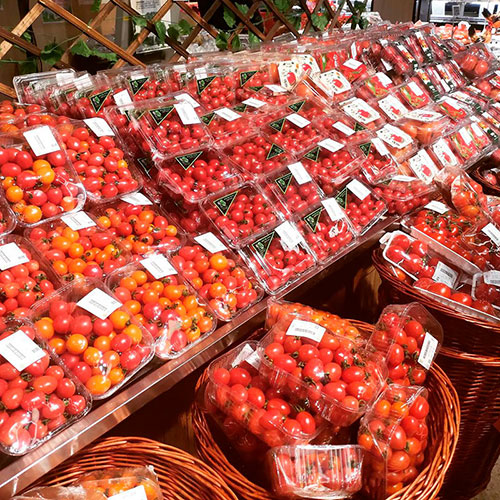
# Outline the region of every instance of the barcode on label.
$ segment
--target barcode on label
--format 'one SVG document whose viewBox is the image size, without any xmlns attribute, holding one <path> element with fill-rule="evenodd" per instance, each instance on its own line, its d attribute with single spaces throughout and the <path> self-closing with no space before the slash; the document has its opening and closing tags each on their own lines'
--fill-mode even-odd
<svg viewBox="0 0 500 500">
<path fill-rule="evenodd" d="M 436 268 L 432 278 L 434 281 L 446 284 L 453 289 L 458 278 L 458 273 L 442 262 L 440 261 L 436 264 Z"/>
<path fill-rule="evenodd" d="M 115 299 L 103 291 L 97 288 L 95 288 L 77 302 L 77 307 L 78 306 L 86 310 L 92 314 L 103 320 L 107 318 L 110 314 L 121 306 L 120 302 Z"/>
<path fill-rule="evenodd" d="M 496 246 L 500 246 L 500 230 L 492 223 L 490 223 L 483 227 L 481 231 L 489 237 Z"/>
<path fill-rule="evenodd" d="M 418 363 L 426 369 L 430 369 L 432 363 L 435 357 L 436 353 L 439 343 L 437 339 L 430 334 L 431 333 L 426 332 L 425 335 L 420 354 L 418 359 Z"/>
<path fill-rule="evenodd" d="M 325 328 L 315 323 L 297 319 L 294 319 L 291 323 L 286 332 L 287 337 L 288 336 L 305 337 L 317 342 L 320 342 L 326 330 Z"/>
<path fill-rule="evenodd" d="M 483 274 L 483 279 L 486 284 L 490 284 L 496 286 L 500 286 L 500 271 L 496 270 L 492 270 L 484 273 Z"/>
</svg>

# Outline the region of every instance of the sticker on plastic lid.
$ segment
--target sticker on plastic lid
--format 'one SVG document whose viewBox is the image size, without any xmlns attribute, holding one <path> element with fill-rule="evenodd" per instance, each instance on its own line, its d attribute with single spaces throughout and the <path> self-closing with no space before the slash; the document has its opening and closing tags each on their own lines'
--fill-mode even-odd
<svg viewBox="0 0 500 500">
<path fill-rule="evenodd" d="M 21 330 L 18 330 L 0 341 L 0 355 L 16 369 L 21 372 L 22 371 L 33 363 L 45 356 L 45 352 Z"/>
<path fill-rule="evenodd" d="M 125 89 L 113 95 L 113 99 L 116 104 L 116 105 L 120 106 L 130 104 L 132 103 L 132 99 L 128 91 L 128 90 Z"/>
<path fill-rule="evenodd" d="M 327 329 L 318 324 L 298 319 L 294 319 L 291 323 L 286 332 L 286 335 L 289 336 L 302 337 L 307 338 L 316 342 L 320 342 L 326 330 Z"/>
<path fill-rule="evenodd" d="M 200 119 L 192 105 L 185 101 L 181 101 L 174 105 L 174 107 L 181 120 L 184 125 L 188 125 L 197 124 L 201 123 Z"/>
<path fill-rule="evenodd" d="M 431 183 L 434 177 L 439 170 L 429 155 L 426 150 L 422 149 L 416 153 L 413 157 L 408 160 L 409 166 L 412 171 L 419 179 L 428 184 Z"/>
<path fill-rule="evenodd" d="M 356 179 L 354 179 L 346 186 L 348 190 L 349 190 L 361 201 L 365 199 L 369 194 L 370 196 L 370 190 L 359 181 Z"/>
<path fill-rule="evenodd" d="M 108 500 L 148 500 L 145 489 L 143 485 L 138 486 L 133 488 L 108 497 Z"/>
<path fill-rule="evenodd" d="M 412 111 L 406 115 L 407 118 L 423 122 L 430 122 L 438 120 L 444 117 L 442 114 L 433 111 L 416 109 L 418 110 Z"/>
<path fill-rule="evenodd" d="M 483 131 L 477 123 L 472 123 L 471 126 L 471 128 L 477 136 L 481 136 L 485 134 L 484 133 Z"/>
<path fill-rule="evenodd" d="M 334 198 L 329 198 L 322 201 L 322 204 L 326 210 L 331 220 L 334 221 L 340 220 L 345 218 L 345 214 L 340 206 Z"/>
<path fill-rule="evenodd" d="M 412 144 L 413 140 L 411 136 L 402 130 L 390 124 L 386 124 L 383 128 L 379 129 L 376 133 L 378 137 L 391 146 L 397 149 L 402 149 Z"/>
<path fill-rule="evenodd" d="M 458 165 L 458 160 L 445 139 L 441 138 L 432 145 L 431 148 L 433 152 L 443 166 L 454 166 Z"/>
<path fill-rule="evenodd" d="M 93 84 L 89 74 L 85 74 L 79 77 L 78 77 L 73 80 L 73 85 L 77 88 L 75 89 L 81 90 L 86 88 L 90 88 Z"/>
<path fill-rule="evenodd" d="M 143 194 L 142 193 L 136 192 L 137 193 L 132 193 L 121 196 L 121 200 L 133 205 L 142 205 L 140 206 L 153 205 L 152 201 Z"/>
<path fill-rule="evenodd" d="M 209 232 L 198 236 L 194 237 L 194 240 L 208 251 L 212 253 L 215 253 L 227 250 L 227 248 L 213 233 Z"/>
<path fill-rule="evenodd" d="M 230 109 L 226 107 L 218 109 L 214 111 L 215 114 L 230 122 L 238 119 L 241 118 L 241 115 Z"/>
<path fill-rule="evenodd" d="M 146 270 L 150 272 L 153 277 L 158 280 L 165 277 L 177 274 L 176 269 L 172 265 L 163 255 L 159 254 L 152 254 L 146 258 L 141 261 L 141 264 Z"/>
<path fill-rule="evenodd" d="M 59 85 L 63 85 L 73 81 L 75 78 L 75 73 L 73 72 L 57 72 L 55 75 L 57 84 Z"/>
<path fill-rule="evenodd" d="M 103 118 L 96 117 L 92 118 L 88 118 L 83 120 L 86 124 L 92 131 L 97 137 L 109 136 L 113 136 L 115 135 L 113 131 L 107 122 Z"/>
<path fill-rule="evenodd" d="M 396 175 L 389 180 L 391 180 L 403 182 L 412 182 L 416 180 L 416 178 L 411 176 L 401 175 Z"/>
<path fill-rule="evenodd" d="M 303 242 L 302 236 L 295 226 L 294 226 L 288 221 L 287 221 L 276 227 L 275 231 L 280 236 L 281 242 L 287 249 L 292 250 L 298 245 Z"/>
<path fill-rule="evenodd" d="M 445 264 L 441 261 L 439 261 L 436 266 L 435 271 L 432 277 L 433 280 L 437 282 L 443 283 L 450 287 L 450 288 L 454 288 L 458 278 L 458 273 Z"/>
<path fill-rule="evenodd" d="M 380 138 L 377 137 L 372 139 L 372 143 L 375 147 L 378 152 L 381 156 L 389 156 L 389 152 L 387 148 L 383 142 Z"/>
<path fill-rule="evenodd" d="M 444 203 L 434 200 L 432 200 L 423 207 L 430 210 L 431 210 L 439 214 L 443 214 L 449 211 L 450 209 Z"/>
<path fill-rule="evenodd" d="M 424 93 L 420 87 L 416 82 L 412 81 L 408 83 L 408 86 L 413 93 L 418 96 L 422 96 Z"/>
<path fill-rule="evenodd" d="M 300 128 L 303 128 L 309 125 L 310 125 L 311 122 L 297 113 L 293 113 L 291 114 L 286 116 L 286 119 Z"/>
<path fill-rule="evenodd" d="M 486 284 L 490 284 L 496 286 L 500 286 L 500 271 L 496 270 L 492 270 L 486 272 L 482 274 L 483 279 Z"/>
<path fill-rule="evenodd" d="M 351 135 L 355 134 L 355 130 L 340 121 L 338 121 L 331 126 L 341 132 L 347 136 L 351 136 Z"/>
<path fill-rule="evenodd" d="M 13 267 L 24 263 L 29 262 L 29 259 L 17 244 L 13 242 L 0 246 L 0 270 L 4 271 Z"/>
<path fill-rule="evenodd" d="M 68 214 L 61 217 L 64 223 L 74 231 L 76 231 L 87 228 L 92 227 L 97 225 L 88 214 L 80 210 L 79 212 Z"/>
<path fill-rule="evenodd" d="M 326 139 L 319 141 L 317 144 L 322 147 L 333 153 L 337 152 L 345 146 L 344 144 L 340 143 L 329 138 L 326 138 Z"/>
<path fill-rule="evenodd" d="M 418 359 L 418 363 L 426 369 L 429 370 L 430 368 L 439 344 L 438 340 L 429 333 L 426 331 Z"/>
<path fill-rule="evenodd" d="M 117 300 L 98 288 L 95 288 L 77 302 L 77 306 L 82 308 L 94 315 L 103 320 L 109 317 L 109 315 L 121 306 L 121 303 Z"/>
<path fill-rule="evenodd" d="M 174 95 L 173 97 L 177 100 L 182 102 L 186 102 L 190 103 L 193 107 L 194 108 L 200 107 L 200 105 L 193 97 L 186 93 L 181 93 L 183 94 Z"/>
<path fill-rule="evenodd" d="M 35 156 L 42 156 L 49 153 L 57 151 L 61 149 L 49 126 L 42 126 L 22 133 L 24 136 Z"/>
<path fill-rule="evenodd" d="M 500 230 L 492 223 L 488 223 L 487 225 L 483 227 L 481 231 L 489 237 L 495 245 L 500 247 Z M 0 247 L 0 252 L 1 250 L 4 247 Z"/>
<path fill-rule="evenodd" d="M 471 145 L 473 141 L 473 138 L 471 134 L 467 128 L 463 127 L 458 132 L 466 144 L 467 145 Z"/>
<path fill-rule="evenodd" d="M 242 104 L 258 109 L 266 104 L 266 103 L 258 99 L 251 97 L 253 98 L 249 98 L 244 101 L 242 101 Z"/>
<path fill-rule="evenodd" d="M 288 168 L 299 185 L 301 185 L 312 181 L 311 177 L 301 162 L 299 162 L 288 165 Z"/>
<path fill-rule="evenodd" d="M 388 95 L 377 102 L 381 110 L 385 112 L 388 117 L 394 120 L 398 119 L 406 115 L 409 111 L 401 101 L 392 95 Z"/>
<path fill-rule="evenodd" d="M 235 367 L 239 366 L 242 362 L 246 362 L 251 366 L 258 369 L 260 364 L 260 359 L 258 354 L 254 348 L 250 344 L 245 344 L 241 350 L 231 364 Z"/>
<path fill-rule="evenodd" d="M 351 85 L 341 72 L 335 69 L 319 74 L 319 81 L 324 85 L 334 94 L 340 94 L 347 91 L 351 89 Z"/>
<path fill-rule="evenodd" d="M 264 86 L 273 92 L 278 93 L 284 93 L 288 91 L 283 87 L 279 85 L 275 84 L 267 84 Z"/>
<path fill-rule="evenodd" d="M 346 104 L 343 109 L 346 113 L 357 121 L 364 124 L 368 124 L 376 120 L 380 119 L 380 114 L 373 108 L 367 103 L 363 99 L 356 98 Z"/>
<path fill-rule="evenodd" d="M 362 63 L 354 59 L 349 59 L 345 61 L 344 61 L 342 65 L 354 70 L 357 70 L 362 64 Z"/>
</svg>

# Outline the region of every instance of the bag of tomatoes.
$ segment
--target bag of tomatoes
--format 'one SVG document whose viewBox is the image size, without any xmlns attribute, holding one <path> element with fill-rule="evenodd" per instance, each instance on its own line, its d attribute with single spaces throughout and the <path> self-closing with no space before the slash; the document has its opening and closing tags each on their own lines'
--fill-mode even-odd
<svg viewBox="0 0 500 500">
<path fill-rule="evenodd" d="M 104 399 L 111 395 L 145 365 L 153 356 L 153 338 L 111 292 L 100 280 L 87 278 L 78 280 L 64 286 L 45 300 L 33 307 L 31 317 L 38 335 L 49 343 L 50 347 L 58 354 L 69 369 L 85 386 L 95 399 Z"/>
<path fill-rule="evenodd" d="M 148 500 L 163 500 L 163 495 L 156 475 L 152 466 L 145 466 L 141 467 L 113 468 L 108 468 L 85 474 L 79 477 L 74 486 L 80 486 L 88 493 L 98 492 L 108 498 L 128 492 L 127 498 L 133 499 L 134 498 Z"/>
<path fill-rule="evenodd" d="M 106 500 L 107 498 L 101 491 L 89 491 L 80 486 L 70 486 L 66 487 L 60 486 L 49 486 L 47 487 L 37 487 L 23 493 L 12 498 L 12 500 L 34 500 L 32 499 L 41 500 Z"/>
<path fill-rule="evenodd" d="M 107 284 L 121 303 L 132 313 L 134 320 L 149 332 L 155 343 L 155 353 L 161 359 L 174 359 L 192 347 L 203 335 L 208 335 L 215 330 L 216 324 L 213 312 L 204 300 L 196 295 L 188 284 L 177 272 L 163 252 L 151 253 L 137 263 L 129 265 L 114 272 L 107 280 Z"/>
<path fill-rule="evenodd" d="M 81 209 L 86 199 L 84 190 L 76 174 L 64 149 L 64 143 L 56 130 L 48 126 L 31 127 L 22 131 L 0 135 L 0 178 L 4 195 L 16 216 L 17 222 L 22 226 L 33 226 L 43 221 L 52 220 L 65 213 Z"/>
<path fill-rule="evenodd" d="M 415 479 L 424 461 L 428 438 L 428 427 L 426 421 L 429 410 L 429 404 L 427 400 L 427 390 L 420 386 L 403 386 L 392 384 L 381 395 L 363 418 L 358 433 L 358 443 L 365 451 L 365 455 L 363 475 L 363 489 L 372 500 L 382 500 L 401 490 L 405 486 Z"/>
<path fill-rule="evenodd" d="M 0 387 L 2 410 L 0 414 L 0 450 L 8 455 L 22 455 L 36 448 L 56 434 L 82 417 L 91 409 L 91 399 L 89 393 L 78 380 L 72 375 L 61 361 L 35 332 L 33 324 L 26 319 L 12 320 L 0 319 L 1 332 L 0 339 Z"/>
<path fill-rule="evenodd" d="M 271 449 L 267 455 L 267 467 L 273 490 L 279 497 L 294 499 L 309 498 L 341 498 L 350 497 L 362 489 L 363 450 L 360 446 L 354 445 L 333 446 L 327 445 L 300 445 L 298 446 L 284 446 Z"/>
</svg>

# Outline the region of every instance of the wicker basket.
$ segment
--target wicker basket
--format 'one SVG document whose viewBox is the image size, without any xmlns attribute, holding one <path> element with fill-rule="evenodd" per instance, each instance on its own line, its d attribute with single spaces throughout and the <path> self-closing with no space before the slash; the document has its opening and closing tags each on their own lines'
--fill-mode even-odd
<svg viewBox="0 0 500 500">
<path fill-rule="evenodd" d="M 434 364 L 429 373 L 426 385 L 429 389 L 429 401 L 431 410 L 429 418 L 429 444 L 427 454 L 428 462 L 414 481 L 399 492 L 391 496 L 389 500 L 429 500 L 437 497 L 443 483 L 445 475 L 453 457 L 458 438 L 458 430 L 460 419 L 460 409 L 457 394 L 450 381 L 443 371 Z M 276 498 L 270 492 L 246 478 L 236 467 L 232 465 L 215 440 L 204 412 L 195 401 L 191 409 L 193 431 L 198 452 L 202 459 L 208 463 L 222 475 L 233 490 L 244 500 L 267 500 Z M 352 320 L 353 324 L 363 331 L 370 331 L 373 327 L 365 323 Z M 206 370 L 198 381 L 197 390 L 203 385 L 207 375 Z"/>
<path fill-rule="evenodd" d="M 459 314 L 451 308 L 432 301 L 407 284 L 400 281 L 391 273 L 391 269 L 382 258 L 379 251 L 375 251 L 373 257 L 374 264 L 382 279 L 382 285 L 380 291 L 381 305 L 397 302 L 404 303 L 417 300 L 429 308 L 441 323 L 445 332 L 444 345 L 438 357 L 438 363 L 450 378 L 459 396 L 461 408 L 460 436 L 455 457 L 448 472 L 444 489 L 446 498 L 471 498 L 485 488 L 490 479 L 492 470 L 500 453 L 500 433 L 494 426 L 500 420 L 500 391 L 498 390 L 500 377 L 500 326 L 486 323 L 475 318 Z"/>
<path fill-rule="evenodd" d="M 47 475 L 43 477 L 42 482 L 37 486 L 64 485 L 71 484 L 84 474 L 102 469 L 114 467 L 126 467 L 146 465 L 153 465 L 158 478 L 165 499 L 178 500 L 237 500 L 236 496 L 217 472 L 212 468 L 186 452 L 159 442 L 139 437 L 109 437 L 97 444 L 86 448 L 54 469 Z"/>
<path fill-rule="evenodd" d="M 500 196 L 500 186 L 492 184 L 486 180 L 484 176 L 484 172 L 498 165 L 493 164 L 487 157 L 486 159 L 482 161 L 475 167 L 471 173 L 472 177 L 483 186 L 483 190 L 486 194 L 490 194 L 496 196 Z"/>
</svg>

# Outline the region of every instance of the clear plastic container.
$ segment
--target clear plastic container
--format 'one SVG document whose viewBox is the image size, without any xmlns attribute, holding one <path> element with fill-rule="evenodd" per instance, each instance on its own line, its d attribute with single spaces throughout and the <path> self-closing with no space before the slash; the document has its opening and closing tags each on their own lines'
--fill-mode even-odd
<svg viewBox="0 0 500 500">
<path fill-rule="evenodd" d="M 206 113 L 205 111 L 201 116 L 202 122 L 207 126 L 209 131 L 213 136 L 215 145 L 223 148 L 241 140 L 255 132 L 255 124 L 249 117 L 238 113 L 232 109 L 226 108 L 220 108 Z"/>
<path fill-rule="evenodd" d="M 303 212 L 301 216 L 295 219 L 298 226 L 305 235 L 305 239 L 311 249 L 315 254 L 319 263 L 327 263 L 346 253 L 356 242 L 356 234 L 348 218 L 344 212 L 333 198 L 329 198 L 309 206 L 307 212 Z"/>
<path fill-rule="evenodd" d="M 25 119 L 28 115 L 36 113 L 39 114 L 46 112 L 46 108 L 41 105 L 37 104 L 21 104 L 21 103 L 8 100 L 2 100 L 0 103 L 0 123 L 6 122 L 10 122 L 15 121 L 19 119 Z"/>
<path fill-rule="evenodd" d="M 472 291 L 471 293 L 473 300 L 483 300 L 491 304 L 495 309 L 500 310 L 500 271 L 496 270 L 491 270 L 483 273 L 478 273 L 473 276 L 472 287 Z"/>
<path fill-rule="evenodd" d="M 426 41 L 427 41 L 433 53 L 434 59 L 439 61 L 444 60 L 451 58 L 453 54 L 446 44 L 437 34 L 433 33 L 428 33 L 426 37 Z"/>
<path fill-rule="evenodd" d="M 496 270 L 500 270 L 500 230 L 497 223 L 486 220 L 477 225 L 471 227 L 468 225 L 460 235 L 459 242 L 465 245 L 471 255 L 470 259 L 480 270 L 484 271 L 490 268 Z M 473 269 L 474 272 L 468 272 L 473 275 L 478 269 Z"/>
<path fill-rule="evenodd" d="M 433 161 L 440 169 L 449 167 L 454 168 L 459 168 L 464 164 L 463 160 L 455 151 L 450 137 L 442 137 L 432 144 L 430 146 L 427 150 Z"/>
<path fill-rule="evenodd" d="M 434 101 L 438 101 L 441 96 L 445 94 L 451 90 L 447 85 L 440 75 L 436 68 L 432 66 L 429 66 L 425 68 L 420 68 L 416 73 L 420 81 L 424 86 Z"/>
<path fill-rule="evenodd" d="M 409 80 L 396 88 L 399 95 L 411 109 L 419 109 L 428 106 L 433 101 L 425 88 L 418 78 L 413 77 Z"/>
<path fill-rule="evenodd" d="M 361 61 L 351 58 L 349 58 L 342 62 L 339 68 L 342 73 L 347 79 L 351 84 L 355 82 L 359 82 L 366 79 L 369 75 L 371 69 L 366 64 Z"/>
<path fill-rule="evenodd" d="M 418 144 L 415 138 L 410 135 L 401 127 L 390 124 L 386 124 L 376 132 L 377 137 L 382 140 L 389 153 L 394 160 L 399 163 L 411 156 L 418 150 Z"/>
<path fill-rule="evenodd" d="M 500 139 L 500 122 L 492 117 L 488 112 L 484 112 L 479 116 L 474 114 L 471 118 L 472 122 L 474 122 L 486 133 L 493 144 L 497 144 Z"/>
<path fill-rule="evenodd" d="M 67 81 L 72 80 L 75 75 L 75 71 L 72 68 L 55 71 L 51 71 L 40 73 L 32 73 L 25 75 L 18 75 L 13 77 L 13 83 L 19 103 L 32 103 L 43 104 L 43 102 L 39 102 L 38 96 L 45 88 L 55 85 L 59 85 Z"/>
<path fill-rule="evenodd" d="M 465 51 L 455 54 L 454 59 L 458 64 L 463 72 L 470 78 L 480 78 L 494 69 L 498 68 L 498 63 L 494 55 L 490 51 L 484 43 L 476 43 L 472 45 Z"/>
<path fill-rule="evenodd" d="M 327 101 L 318 97 L 306 97 L 302 98 L 296 97 L 291 97 L 288 101 L 286 107 L 291 113 L 296 113 L 312 122 L 316 119 L 322 117 L 331 113 L 332 111 Z"/>
<path fill-rule="evenodd" d="M 106 72 L 109 76 L 110 71 L 114 71 L 117 77 L 117 82 L 125 86 L 131 97 L 134 101 L 140 101 L 164 96 L 175 90 L 165 78 L 158 66 L 154 64 L 145 68 L 133 67 L 122 68 L 110 70 Z"/>
<path fill-rule="evenodd" d="M 54 114 L 38 112 L 36 113 L 32 113 L 22 116 L 10 119 L 2 120 L 2 115 L 0 112 L 0 133 L 15 132 L 19 130 L 23 130 L 29 127 L 44 125 L 47 125 L 52 127 L 56 127 L 58 123 L 70 120 L 65 117 L 60 117 Z M 35 104 L 30 106 L 36 106 Z"/>
<path fill-rule="evenodd" d="M 172 265 L 166 253 L 160 251 L 148 254 L 140 261 L 117 270 L 108 277 L 106 283 L 126 309 L 132 312 L 133 317 L 150 335 L 154 342 L 153 349 L 157 357 L 164 360 L 177 358 L 190 349 L 204 336 L 210 335 L 217 328 L 213 312 L 204 299 L 197 295 L 184 278 L 180 276 Z"/>
<path fill-rule="evenodd" d="M 271 386 L 297 400 L 308 399 L 311 410 L 335 426 L 342 427 L 349 426 L 361 417 L 375 400 L 382 388 L 386 374 L 384 365 L 374 360 L 372 354 L 359 347 L 354 341 L 336 334 L 317 324 L 292 317 L 288 317 L 273 326 L 259 344 L 258 351 L 261 362 L 261 372 L 264 378 L 270 382 Z M 330 353 L 325 353 L 322 349 L 328 349 Z M 322 357 L 327 354 L 327 358 Z"/>
<path fill-rule="evenodd" d="M 207 198 L 201 205 L 204 214 L 218 229 L 229 244 L 236 248 L 242 247 L 257 236 L 266 232 L 278 221 L 283 219 L 282 213 L 277 212 L 272 200 L 254 183 L 247 182 L 235 186 L 223 192 Z"/>
<path fill-rule="evenodd" d="M 362 488 L 362 476 L 363 450 L 360 446 L 350 445 L 336 446 L 322 445 L 300 445 L 298 446 L 285 446 L 271 449 L 268 453 L 267 464 L 273 490 L 278 496 L 295 499 L 302 498 L 349 498 Z"/>
<path fill-rule="evenodd" d="M 49 343 L 61 357 L 68 368 L 81 381 L 96 400 L 107 398 L 113 394 L 151 360 L 154 351 L 153 338 L 140 324 L 100 280 L 87 278 L 75 281 L 62 287 L 49 297 L 35 305 L 32 310 L 31 318 L 39 335 L 49 337 Z M 110 338 L 112 332 L 117 334 Z"/>
<path fill-rule="evenodd" d="M 427 418 L 429 411 L 429 405 L 427 401 L 427 390 L 419 386 L 402 386 L 394 384 L 388 387 L 361 421 L 361 425 L 358 434 L 358 443 L 365 451 L 363 469 L 363 490 L 372 500 L 382 500 L 398 492 L 406 485 L 414 480 L 422 466 L 428 441 L 428 433 Z"/>
<path fill-rule="evenodd" d="M 338 203 L 345 211 L 358 235 L 364 234 L 386 213 L 387 209 L 385 202 L 378 197 L 373 191 L 357 179 L 353 179 L 338 191 L 335 197 Z"/>
<path fill-rule="evenodd" d="M 417 302 L 406 304 L 390 305 L 385 307 L 380 315 L 373 332 L 368 342 L 367 348 L 378 354 L 386 363 L 388 370 L 388 377 L 392 383 L 403 385 L 423 385 L 427 372 L 436 358 L 443 341 L 443 330 L 441 325 L 424 306 Z"/>
<path fill-rule="evenodd" d="M 12 500 L 24 500 L 28 499 L 45 500 L 107 500 L 107 497 L 99 491 L 88 491 L 78 486 L 71 486 L 67 487 L 59 486 L 47 486 L 45 487 L 36 487 L 12 498 Z"/>
<path fill-rule="evenodd" d="M 130 119 L 130 117 L 133 112 L 133 104 L 126 104 L 128 105 L 116 106 L 110 106 L 104 109 L 104 117 L 108 123 L 126 145 L 130 154 L 133 156 L 140 165 L 140 158 L 147 156 L 140 147 L 140 141 L 138 142 L 132 125 Z"/>
<path fill-rule="evenodd" d="M 276 226 L 264 235 L 257 238 L 239 251 L 241 255 L 254 271 L 267 293 L 273 295 L 285 289 L 299 279 L 305 273 L 316 265 L 315 256 L 305 241 L 303 234 L 291 222 L 287 221 Z"/>
<path fill-rule="evenodd" d="M 358 124 L 355 120 L 343 113 L 339 112 L 333 112 L 327 115 L 317 118 L 314 122 L 315 126 L 324 134 L 328 136 L 332 139 L 345 145 L 349 145 L 364 141 L 369 137 L 369 132 L 362 126 Z"/>
<path fill-rule="evenodd" d="M 473 85 L 470 85 L 449 95 L 449 96 L 465 104 L 470 108 L 473 109 L 476 113 L 480 113 L 486 110 L 489 106 L 491 102 L 484 94 L 482 91 Z"/>
<path fill-rule="evenodd" d="M 342 111 L 355 120 L 359 127 L 363 127 L 371 130 L 375 130 L 382 126 L 385 122 L 380 113 L 367 102 L 362 99 L 355 97 L 341 103 L 340 104 Z"/>
<path fill-rule="evenodd" d="M 14 214 L 8 203 L 4 197 L 0 197 L 0 238 L 9 234 L 15 229 L 16 225 L 16 219 Z"/>
<path fill-rule="evenodd" d="M 72 121 L 59 124 L 55 128 L 59 133 L 66 147 L 66 152 L 86 191 L 89 201 L 95 203 L 111 201 L 115 201 L 122 195 L 138 191 L 142 185 L 142 180 L 126 147 L 108 124 L 104 118 L 96 117 L 80 121 Z"/>
<path fill-rule="evenodd" d="M 103 75 L 95 75 L 89 77 L 88 81 L 83 85 L 74 93 L 69 97 L 68 102 L 72 110 L 76 110 L 76 114 L 72 114 L 72 118 L 83 118 L 104 117 L 103 111 L 105 107 L 114 106 L 116 103 L 113 97 L 116 91 L 120 93 L 121 89 L 114 89 L 112 82 L 108 78 Z"/>
<path fill-rule="evenodd" d="M 27 128 L 23 131 L 0 135 L 0 178 L 4 195 L 9 203 L 14 213 L 18 224 L 24 227 L 32 227 L 46 221 L 54 220 L 63 214 L 79 210 L 83 207 L 86 199 L 85 192 L 71 164 L 68 156 L 64 149 L 64 143 L 56 130 L 48 126 Z"/>
<path fill-rule="evenodd" d="M 384 181 L 394 176 L 399 173 L 399 166 L 390 154 L 388 149 L 380 139 L 369 135 L 367 142 L 363 142 L 355 146 L 355 150 L 360 150 L 362 159 L 361 172 L 369 184 L 373 184 Z"/>
<path fill-rule="evenodd" d="M 471 108 L 464 103 L 459 101 L 451 96 L 445 96 L 436 103 L 439 107 L 441 112 L 445 114 L 455 122 L 460 122 L 465 119 L 473 112 Z"/>
<path fill-rule="evenodd" d="M 406 160 L 400 163 L 400 171 L 409 176 L 416 177 L 421 181 L 430 186 L 439 171 L 439 167 L 435 162 L 427 150 L 422 148 L 420 149 L 413 155 Z"/>
<path fill-rule="evenodd" d="M 1 429 L 0 446 L 1 451 L 9 455 L 20 456 L 38 447 L 59 432 L 68 427 L 87 413 L 91 406 L 91 397 L 79 381 L 70 374 L 65 366 L 46 344 L 47 339 L 35 334 L 35 329 L 32 323 L 26 319 L 16 319 L 0 320 L 2 333 L 2 352 L 1 356 L 3 376 L 0 380 L 3 388 L 2 402 L 4 406 Z"/>
<path fill-rule="evenodd" d="M 387 96 L 394 87 L 392 79 L 382 72 L 378 72 L 365 80 L 357 87 L 355 92 L 357 97 L 365 100 L 369 100 L 374 98 L 378 99 Z"/>
<path fill-rule="evenodd" d="M 422 146 L 428 146 L 444 134 L 451 126 L 449 118 L 438 112 L 434 107 L 420 109 L 414 110 L 409 113 L 397 123 L 400 128 L 413 138 L 418 140 Z"/>
<path fill-rule="evenodd" d="M 264 293 L 262 288 L 258 283 L 253 272 L 244 264 L 239 256 L 227 247 L 211 233 L 204 233 L 197 236 L 173 255 L 171 260 L 173 264 L 203 299 L 207 301 L 217 318 L 223 321 L 228 321 L 233 319 L 262 299 Z"/>
</svg>

